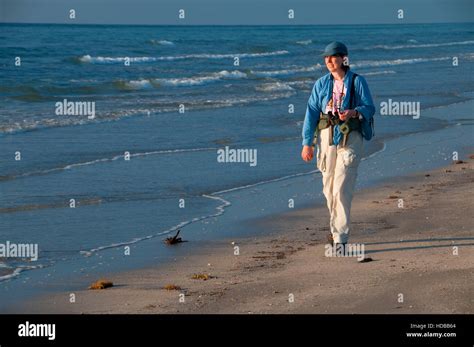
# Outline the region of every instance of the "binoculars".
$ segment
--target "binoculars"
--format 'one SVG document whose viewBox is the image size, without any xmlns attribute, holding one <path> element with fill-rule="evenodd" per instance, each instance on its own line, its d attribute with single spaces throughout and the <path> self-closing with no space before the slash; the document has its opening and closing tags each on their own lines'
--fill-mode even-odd
<svg viewBox="0 0 474 347">
<path fill-rule="evenodd" d="M 338 124 L 340 122 L 339 115 L 338 111 L 335 111 L 334 114 L 331 110 L 330 112 L 329 110 L 328 115 L 332 124 Z"/>
<path fill-rule="evenodd" d="M 342 134 L 346 135 L 350 133 L 351 129 L 349 122 L 350 119 L 348 119 L 344 122 L 343 122 L 340 120 L 338 111 L 335 111 L 333 114 L 330 110 L 328 113 L 328 115 L 332 124 L 340 124 L 339 129 Z"/>
<path fill-rule="evenodd" d="M 340 125 L 339 129 L 341 133 L 345 135 L 349 133 L 351 129 L 348 123 L 348 121 L 345 122 L 341 125 Z"/>
</svg>

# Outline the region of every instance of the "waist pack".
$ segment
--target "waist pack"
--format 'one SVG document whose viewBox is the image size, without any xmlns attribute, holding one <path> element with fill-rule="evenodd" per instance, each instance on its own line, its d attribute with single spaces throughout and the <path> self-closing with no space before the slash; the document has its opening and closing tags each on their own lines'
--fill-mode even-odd
<svg viewBox="0 0 474 347">
<path fill-rule="evenodd" d="M 366 140 L 371 140 L 375 134 L 374 129 L 374 117 L 367 121 L 363 116 L 361 121 L 356 118 L 352 118 L 345 122 L 340 121 L 339 118 L 330 117 L 332 115 L 321 113 L 318 123 L 316 131 L 324 129 L 332 125 L 340 124 L 341 128 L 340 129 L 342 133 L 347 134 L 354 130 L 361 132 L 362 137 Z M 353 109 L 358 105 L 355 105 L 354 97 L 355 93 L 355 80 L 358 75 L 354 73 L 352 78 L 351 85 L 350 99 L 349 104 L 351 109 Z"/>
<path fill-rule="evenodd" d="M 343 122 L 339 118 L 331 116 L 331 114 L 327 114 L 321 113 L 317 128 L 320 130 L 326 129 L 330 126 L 339 125 L 340 129 L 343 134 L 348 133 L 354 130 L 361 131 L 361 121 L 357 118 L 351 118 Z"/>
</svg>

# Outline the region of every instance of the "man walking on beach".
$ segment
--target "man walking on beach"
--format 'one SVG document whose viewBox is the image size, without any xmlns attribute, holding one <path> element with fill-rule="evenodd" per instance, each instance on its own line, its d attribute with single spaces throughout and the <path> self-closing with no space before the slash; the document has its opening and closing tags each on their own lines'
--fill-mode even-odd
<svg viewBox="0 0 474 347">
<path fill-rule="evenodd" d="M 312 160 L 314 152 L 314 146 L 317 145 L 317 167 L 322 172 L 323 189 L 330 215 L 330 232 L 329 241 L 337 247 L 341 244 L 343 249 L 349 238 L 350 226 L 350 213 L 351 205 L 358 167 L 363 153 L 363 139 L 370 140 L 373 135 L 373 117 L 375 109 L 367 82 L 363 77 L 351 72 L 348 63 L 348 51 L 346 46 L 339 42 L 332 42 L 325 49 L 323 55 L 329 73 L 318 79 L 314 85 L 307 107 L 302 133 L 303 139 L 302 159 L 308 162 Z"/>
</svg>

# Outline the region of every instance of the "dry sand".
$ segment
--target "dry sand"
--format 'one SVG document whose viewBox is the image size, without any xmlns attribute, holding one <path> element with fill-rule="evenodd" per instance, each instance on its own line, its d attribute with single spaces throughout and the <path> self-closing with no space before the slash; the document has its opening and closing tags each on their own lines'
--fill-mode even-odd
<svg viewBox="0 0 474 347">
<path fill-rule="evenodd" d="M 474 159 L 468 159 L 466 163 L 452 164 L 445 168 L 401 178 L 377 188 L 357 192 L 353 202 L 351 243 L 364 243 L 366 255 L 374 261 L 361 263 L 354 257 L 337 258 L 324 256 L 329 214 L 325 206 L 296 210 L 265 220 L 255 221 L 261 227 L 272 231 L 270 236 L 215 242 L 206 246 L 198 254 L 178 260 L 172 264 L 105 277 L 114 282 L 113 289 L 75 291 L 76 303 L 69 303 L 69 293 L 48 295 L 25 304 L 21 311 L 39 313 L 282 313 L 474 313 L 474 223 L 472 211 L 474 207 Z M 191 278 L 195 274 L 208 274 L 213 277 L 206 280 Z M 161 289 L 168 284 L 178 285 L 182 290 L 169 290 Z M 239 255 L 234 254 L 234 246 L 239 246 Z M 403 208 L 399 207 L 399 199 L 403 199 Z M 171 247 L 187 247 L 183 244 Z"/>
</svg>

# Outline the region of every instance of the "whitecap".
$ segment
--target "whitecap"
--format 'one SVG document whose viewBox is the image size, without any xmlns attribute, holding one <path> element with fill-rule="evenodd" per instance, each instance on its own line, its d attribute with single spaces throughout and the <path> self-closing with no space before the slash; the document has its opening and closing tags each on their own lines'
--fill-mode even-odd
<svg viewBox="0 0 474 347">
<path fill-rule="evenodd" d="M 409 48 L 426 48 L 441 47 L 446 46 L 461 45 L 465 45 L 474 44 L 474 41 L 470 40 L 466 41 L 457 41 L 453 42 L 437 43 L 419 44 L 397 45 L 377 45 L 369 48 L 371 49 L 378 48 L 380 49 L 393 50 Z M 414 41 L 413 43 L 417 42 L 416 40 L 412 40 Z M 408 42 L 412 43 L 411 39 Z"/>
<path fill-rule="evenodd" d="M 138 63 L 175 60 L 192 59 L 232 59 L 236 57 L 243 58 L 250 58 L 283 55 L 290 53 L 285 50 L 279 50 L 279 51 L 256 53 L 245 53 L 223 54 L 212 54 L 208 53 L 198 54 L 191 54 L 172 56 L 144 57 L 107 57 L 99 56 L 93 57 L 89 55 L 84 55 L 78 58 L 81 63 L 123 63 L 127 61 Z"/>
<path fill-rule="evenodd" d="M 301 41 L 297 41 L 296 43 L 302 45 L 308 45 L 312 43 L 314 41 L 310 40 L 305 40 Z"/>
<path fill-rule="evenodd" d="M 351 67 L 357 67 L 361 68 L 368 67 L 391 66 L 409 64 L 422 63 L 436 61 L 441 61 L 453 59 L 450 57 L 440 57 L 438 58 L 416 58 L 406 59 L 384 60 L 372 60 L 362 61 L 355 63 L 350 64 Z"/>
<path fill-rule="evenodd" d="M 251 74 L 262 77 L 272 77 L 277 76 L 290 75 L 299 73 L 312 72 L 317 71 L 321 69 L 321 64 L 318 63 L 318 64 L 306 67 L 298 67 L 286 69 L 278 70 L 271 70 L 265 71 L 251 70 Z"/>
<path fill-rule="evenodd" d="M 152 85 L 150 81 L 146 79 L 143 79 L 139 80 L 132 80 L 125 83 L 126 86 L 132 89 L 147 89 L 152 88 Z"/>
<path fill-rule="evenodd" d="M 168 78 L 154 79 L 153 82 L 161 85 L 170 86 L 189 86 L 200 85 L 217 81 L 224 79 L 234 79 L 247 78 L 247 74 L 237 70 L 231 71 L 224 70 L 219 72 L 213 73 L 209 75 L 192 77 L 176 78 Z"/>
<path fill-rule="evenodd" d="M 382 71 L 376 71 L 364 73 L 364 76 L 378 75 L 389 74 L 396 74 L 396 71 L 390 70 L 384 70 Z"/>
<path fill-rule="evenodd" d="M 258 91 L 270 92 L 277 91 L 294 91 L 294 87 L 293 89 L 288 83 L 280 82 L 275 82 L 271 83 L 265 83 L 257 86 L 254 88 Z"/>
</svg>

